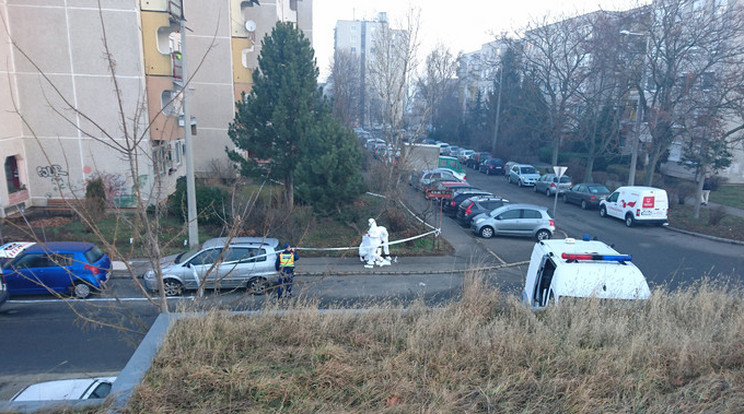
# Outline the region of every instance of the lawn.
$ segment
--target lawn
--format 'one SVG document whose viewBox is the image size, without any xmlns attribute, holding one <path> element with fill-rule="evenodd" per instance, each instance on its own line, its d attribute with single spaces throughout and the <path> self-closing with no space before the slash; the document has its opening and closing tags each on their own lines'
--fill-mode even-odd
<svg viewBox="0 0 744 414">
<path fill-rule="evenodd" d="M 714 191 L 711 191 L 709 201 L 715 203 L 737 208 L 744 209 L 744 185 L 729 185 L 727 186 L 721 186 Z"/>
<path fill-rule="evenodd" d="M 714 207 L 701 207 L 700 216 L 697 220 L 693 216 L 693 206 L 689 205 L 672 205 L 669 214 L 668 222 L 671 227 L 726 239 L 744 241 L 744 218 L 726 214 Z M 720 221 L 715 223 L 716 215 L 721 215 Z M 712 221 L 710 216 L 714 216 Z"/>
</svg>

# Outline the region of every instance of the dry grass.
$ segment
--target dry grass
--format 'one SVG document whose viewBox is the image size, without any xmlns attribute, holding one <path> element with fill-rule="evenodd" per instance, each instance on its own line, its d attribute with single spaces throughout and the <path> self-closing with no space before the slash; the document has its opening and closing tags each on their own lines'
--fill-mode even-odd
<svg viewBox="0 0 744 414">
<path fill-rule="evenodd" d="M 538 413 L 573 412 L 577 413 L 740 412 L 744 404 L 744 317 L 741 288 L 708 282 L 671 294 L 658 289 L 651 300 L 643 303 L 601 304 L 594 300 L 563 304 L 558 308 L 536 313 L 525 308 L 516 298 L 486 287 L 478 276 L 469 277 L 461 300 L 435 310 L 417 303 L 404 311 L 382 305 L 368 312 L 320 313 L 312 303 L 291 305 L 288 312 L 249 317 L 213 312 L 202 318 L 182 320 L 174 327 L 142 384 L 126 409 L 130 413 L 208 412 L 387 413 L 431 412 Z"/>
</svg>

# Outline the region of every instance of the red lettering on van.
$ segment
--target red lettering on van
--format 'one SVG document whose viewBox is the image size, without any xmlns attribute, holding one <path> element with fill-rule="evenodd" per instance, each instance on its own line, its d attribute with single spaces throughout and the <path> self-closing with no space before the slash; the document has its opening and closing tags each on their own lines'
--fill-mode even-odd
<svg viewBox="0 0 744 414">
<path fill-rule="evenodd" d="M 654 208 L 655 204 L 655 201 L 654 196 L 645 196 L 647 197 L 643 197 L 642 206 L 644 208 Z"/>
</svg>

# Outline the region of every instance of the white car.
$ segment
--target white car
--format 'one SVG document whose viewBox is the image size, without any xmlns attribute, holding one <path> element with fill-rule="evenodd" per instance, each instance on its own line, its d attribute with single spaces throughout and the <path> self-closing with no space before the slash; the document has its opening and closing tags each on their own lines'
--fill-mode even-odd
<svg viewBox="0 0 744 414">
<path fill-rule="evenodd" d="M 100 377 L 99 378 L 73 379 L 60 380 L 37 383 L 26 387 L 13 396 L 11 400 L 16 402 L 27 401 L 77 400 L 96 399 L 102 399 L 107 397 L 116 378 L 117 377 Z"/>
</svg>

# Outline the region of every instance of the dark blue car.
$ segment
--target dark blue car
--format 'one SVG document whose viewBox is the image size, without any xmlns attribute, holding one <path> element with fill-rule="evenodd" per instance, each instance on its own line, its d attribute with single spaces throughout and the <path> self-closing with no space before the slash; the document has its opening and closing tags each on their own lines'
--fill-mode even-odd
<svg viewBox="0 0 744 414">
<path fill-rule="evenodd" d="M 11 296 L 20 295 L 52 293 L 71 294 L 78 298 L 86 298 L 95 290 L 99 290 L 103 288 L 111 270 L 111 262 L 107 254 L 93 244 L 86 242 L 49 242 L 45 243 L 36 243 L 24 249 L 22 253 L 12 260 L 5 263 L 2 268 L 2 275 Z"/>
</svg>

